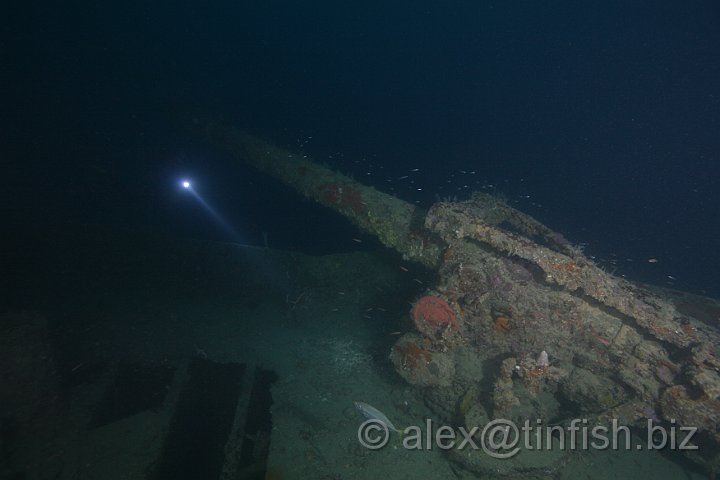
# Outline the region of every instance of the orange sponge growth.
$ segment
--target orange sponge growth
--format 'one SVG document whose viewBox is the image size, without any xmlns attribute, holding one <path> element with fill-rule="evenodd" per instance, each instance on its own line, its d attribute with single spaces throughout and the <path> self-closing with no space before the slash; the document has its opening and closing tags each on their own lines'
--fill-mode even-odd
<svg viewBox="0 0 720 480">
<path fill-rule="evenodd" d="M 437 296 L 429 295 L 422 297 L 416 301 L 412 308 L 411 315 L 413 321 L 419 331 L 428 337 L 436 340 L 445 337 L 447 333 L 453 333 L 458 330 L 459 326 L 456 314 L 452 307 L 442 298 Z"/>
</svg>

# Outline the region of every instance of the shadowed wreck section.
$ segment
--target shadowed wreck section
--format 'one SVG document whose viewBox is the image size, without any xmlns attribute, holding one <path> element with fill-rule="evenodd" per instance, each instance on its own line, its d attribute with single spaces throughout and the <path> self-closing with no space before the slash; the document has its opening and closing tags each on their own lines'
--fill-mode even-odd
<svg viewBox="0 0 720 480">
<path fill-rule="evenodd" d="M 716 325 L 699 320 L 686 305 L 682 312 L 676 307 L 677 294 L 656 288 L 638 285 L 604 271 L 558 233 L 494 197 L 479 193 L 462 202 L 438 202 L 427 212 L 242 131 L 213 121 L 195 121 L 194 128 L 215 144 L 308 197 L 341 214 L 405 258 L 438 271 L 438 281 L 415 300 L 412 315 L 416 331 L 405 332 L 396 343 L 389 358 L 404 381 L 423 387 L 424 399 L 441 421 L 472 427 L 492 419 L 506 418 L 520 425 L 529 418 L 564 426 L 580 415 L 594 425 L 608 425 L 617 418 L 641 431 L 650 417 L 663 424 L 698 428 L 690 443 L 701 448 L 684 452 L 689 458 L 712 473 L 720 468 L 720 380 L 719 337 Z M 478 451 L 449 450 L 449 458 L 466 469 L 483 474 L 546 473 L 562 467 L 567 452 L 557 450 L 543 456 L 524 451 L 511 461 L 499 460 Z M 489 372 L 482 385 L 478 379 L 481 372 Z"/>
<path fill-rule="evenodd" d="M 293 188 L 299 193 L 343 215 L 364 231 L 377 237 L 384 245 L 399 252 L 406 258 L 429 267 L 436 267 L 440 259 L 440 253 L 445 246 L 440 240 L 425 229 L 423 225 L 425 212 L 413 205 L 355 181 L 348 177 L 270 143 L 248 133 L 215 121 L 200 122 L 194 121 L 193 129 L 204 134 L 211 143 L 228 151 L 247 164 Z"/>
</svg>

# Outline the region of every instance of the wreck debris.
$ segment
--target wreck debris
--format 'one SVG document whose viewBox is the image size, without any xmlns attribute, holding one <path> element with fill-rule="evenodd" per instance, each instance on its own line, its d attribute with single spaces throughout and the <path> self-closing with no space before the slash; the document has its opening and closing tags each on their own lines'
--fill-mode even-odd
<svg viewBox="0 0 720 480">
<path fill-rule="evenodd" d="M 675 420 L 679 425 L 692 426 L 702 426 L 707 433 L 709 433 L 716 442 L 720 442 L 720 411 L 718 408 L 717 399 L 713 399 L 707 396 L 702 396 L 698 398 L 693 398 L 686 387 L 678 385 L 669 388 L 664 392 L 660 400 L 663 417 Z"/>
<path fill-rule="evenodd" d="M 529 354 L 522 359 L 516 368 L 517 373 L 523 381 L 525 387 L 531 394 L 536 395 L 539 393 L 544 382 L 551 381 L 556 383 L 567 375 L 566 371 L 560 368 L 550 365 L 547 354 L 544 349 L 539 356 L 534 360 Z"/>
<path fill-rule="evenodd" d="M 511 418 L 511 409 L 520 403 L 514 393 L 512 376 L 516 369 L 517 361 L 513 356 L 504 360 L 501 365 L 498 376 L 494 384 L 493 401 L 493 416 L 496 418 Z"/>
<path fill-rule="evenodd" d="M 454 379 L 455 368 L 453 359 L 451 354 L 444 352 L 438 352 L 430 350 L 430 342 L 415 333 L 407 333 L 398 340 L 391 350 L 390 359 L 396 370 L 408 383 L 421 386 L 449 386 Z"/>
<path fill-rule="evenodd" d="M 510 415 L 519 402 L 512 376 L 517 375 L 526 389 L 576 405 L 581 413 L 599 419 L 624 417 L 636 422 L 642 415 L 657 417 L 658 421 L 698 427 L 710 455 L 692 458 L 711 471 L 720 471 L 720 336 L 714 323 L 701 321 L 685 301 L 681 312 L 669 297 L 605 272 L 561 235 L 491 195 L 475 194 L 466 202 L 438 202 L 426 212 L 251 135 L 213 121 L 199 122 L 194 126 L 212 142 L 232 152 L 248 164 L 276 178 L 306 196 L 343 215 L 407 259 L 438 270 L 438 280 L 414 306 L 411 315 L 418 333 L 405 333 L 393 347 L 389 357 L 399 375 L 411 384 L 423 386 L 426 400 L 456 395 L 456 404 L 484 419 L 485 409 L 462 400 L 476 379 L 464 374 L 456 354 L 469 351 L 475 364 L 505 357 L 489 394 L 494 418 Z M 454 456 L 469 469 L 482 473 L 497 472 L 497 464 L 488 465 L 483 457 Z M 517 469 L 538 468 L 545 459 L 527 456 L 528 461 Z M 448 401 L 436 402 L 439 415 L 447 415 Z M 536 353 L 545 349 L 553 353 L 552 364 Z M 518 473 L 510 463 L 502 464 L 508 476 Z"/>
<path fill-rule="evenodd" d="M 468 239 L 483 243 L 503 254 L 520 257 L 543 270 L 547 282 L 561 285 L 571 292 L 580 292 L 609 307 L 617 309 L 619 313 L 629 316 L 657 338 L 682 347 L 688 346 L 694 339 L 687 331 L 681 328 L 674 308 L 671 304 L 638 289 L 625 280 L 613 276 L 596 266 L 588 259 L 576 252 L 571 256 L 536 243 L 528 238 L 502 229 L 498 226 L 484 221 L 486 196 L 481 196 L 467 202 L 457 203 L 438 203 L 433 205 L 426 218 L 426 226 L 450 244 L 459 239 Z M 477 210 L 481 215 L 474 215 Z"/>
</svg>

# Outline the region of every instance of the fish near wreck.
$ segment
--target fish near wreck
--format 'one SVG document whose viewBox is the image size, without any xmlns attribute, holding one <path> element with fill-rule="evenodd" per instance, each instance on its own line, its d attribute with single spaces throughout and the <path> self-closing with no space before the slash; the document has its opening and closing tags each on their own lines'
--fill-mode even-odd
<svg viewBox="0 0 720 480">
<path fill-rule="evenodd" d="M 422 387 L 419 393 L 438 418 L 448 422 L 477 410 L 473 404 L 493 405 L 494 411 L 487 412 L 490 419 L 507 415 L 510 420 L 531 416 L 564 421 L 558 405 L 575 405 L 589 420 L 601 423 L 619 417 L 640 428 L 646 424 L 646 411 L 655 411 L 663 423 L 698 428 L 701 456 L 687 455 L 711 473 L 720 472 L 720 336 L 716 320 L 720 315 L 720 302 L 637 284 L 604 271 L 558 233 L 493 196 L 476 192 L 468 201 L 438 202 L 426 211 L 256 137 L 212 119 L 193 119 L 191 127 L 198 133 L 250 165 L 298 191 L 302 195 L 345 216 L 358 227 L 404 257 L 437 272 L 437 281 L 418 297 L 414 331 L 405 332 L 390 357 L 404 380 Z M 490 474 L 498 468 L 481 455 L 458 457 L 449 456 L 471 471 Z M 491 387 L 477 392 L 479 375 L 495 376 L 489 380 Z M 523 401 L 528 396 L 546 401 L 545 409 L 533 409 L 536 402 Z M 535 353 L 544 350 L 552 352 L 552 367 Z M 545 465 L 523 464 L 523 472 L 542 471 Z M 382 413 L 355 405 L 366 417 Z M 518 474 L 506 463 L 509 475 Z"/>
<path fill-rule="evenodd" d="M 376 421 L 385 425 L 388 429 L 397 433 L 402 433 L 399 429 L 395 427 L 393 423 L 388 419 L 386 415 L 376 408 L 368 404 L 363 402 L 355 401 L 354 405 L 356 409 L 362 416 L 368 420 Z"/>
</svg>

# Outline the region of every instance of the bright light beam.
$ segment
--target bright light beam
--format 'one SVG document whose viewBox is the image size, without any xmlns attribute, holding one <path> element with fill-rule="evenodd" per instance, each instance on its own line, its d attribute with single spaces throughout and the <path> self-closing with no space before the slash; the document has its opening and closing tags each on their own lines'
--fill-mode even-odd
<svg viewBox="0 0 720 480">
<path fill-rule="evenodd" d="M 182 180 L 180 183 L 181 187 L 191 193 L 193 196 L 214 219 L 225 231 L 231 235 L 232 241 L 236 242 L 240 242 L 241 238 L 238 232 L 230 226 L 219 213 L 207 203 L 195 189 L 194 189 L 190 180 Z"/>
<path fill-rule="evenodd" d="M 288 278 L 284 271 L 279 269 L 271 262 L 267 262 L 263 260 L 264 256 L 260 257 L 257 252 L 265 252 L 268 246 L 260 247 L 243 244 L 240 234 L 227 223 L 202 197 L 195 189 L 190 179 L 183 179 L 179 181 L 179 186 L 185 191 L 190 193 L 225 231 L 231 238 L 230 244 L 241 248 L 241 251 L 247 260 L 256 270 L 264 278 L 270 283 L 276 285 L 286 285 Z"/>
</svg>

